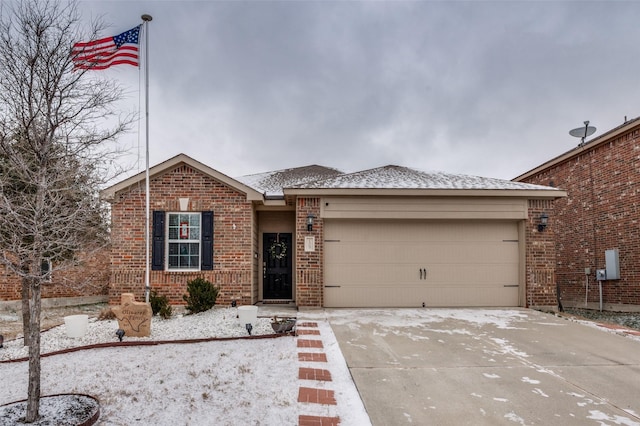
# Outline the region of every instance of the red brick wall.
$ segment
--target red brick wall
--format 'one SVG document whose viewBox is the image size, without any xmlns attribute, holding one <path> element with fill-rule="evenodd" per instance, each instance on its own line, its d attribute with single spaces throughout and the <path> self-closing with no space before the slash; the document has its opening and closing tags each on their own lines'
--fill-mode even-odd
<svg viewBox="0 0 640 426">
<path fill-rule="evenodd" d="M 621 279 L 603 282 L 603 300 L 606 305 L 640 304 L 640 125 L 590 150 L 587 146 L 570 160 L 559 163 L 523 181 L 558 187 L 567 191 L 569 198 L 556 200 L 555 227 L 557 258 L 557 277 L 561 290 L 562 299 L 570 305 L 584 306 L 587 277 L 589 281 L 588 300 L 590 304 L 599 304 L 598 284 L 595 278 L 595 270 L 605 267 L 605 250 L 615 248 L 619 249 Z M 585 276 L 585 268 L 590 268 L 590 274 Z"/>
<path fill-rule="evenodd" d="M 188 211 L 198 212 L 210 210 L 214 211 L 214 267 L 213 271 L 189 272 L 152 271 L 150 275 L 150 286 L 160 294 L 168 296 L 171 304 L 184 304 L 182 297 L 186 292 L 186 282 L 197 277 L 202 277 L 221 287 L 217 304 L 224 305 L 236 299 L 240 305 L 256 303 L 256 286 L 254 280 L 255 262 L 253 254 L 255 250 L 254 215 L 251 203 L 244 194 L 185 165 L 181 165 L 150 181 L 150 209 L 168 212 L 180 212 L 179 198 L 189 197 Z M 138 186 L 118 194 L 112 204 L 112 240 L 110 290 L 110 303 L 119 304 L 121 292 L 132 292 L 138 300 L 144 300 L 145 249 L 144 245 L 145 199 L 144 181 Z"/>
<path fill-rule="evenodd" d="M 557 299 L 555 269 L 556 253 L 554 236 L 555 224 L 554 202 L 550 200 L 528 200 L 528 219 L 525 224 L 526 252 L 526 307 L 553 308 L 558 306 Z M 543 230 L 537 230 L 540 222 L 540 216 L 544 213 L 549 217 L 547 227 Z"/>
<path fill-rule="evenodd" d="M 107 248 L 85 256 L 80 261 L 80 265 L 63 271 L 54 269 L 51 282 L 45 283 L 42 288 L 42 298 L 80 297 L 87 296 L 102 296 L 108 294 L 109 272 L 109 249 Z M 21 300 L 21 279 L 6 269 L 4 265 L 0 265 L 0 301 Z"/>
<path fill-rule="evenodd" d="M 323 269 L 323 222 L 320 218 L 320 198 L 307 198 L 301 197 L 297 199 L 296 218 L 296 300 L 297 306 L 317 307 L 321 307 L 323 303 L 323 290 L 324 286 Z M 315 251 L 311 252 L 305 252 L 304 248 L 305 236 L 315 236 Z M 307 218 L 309 214 L 315 216 L 312 232 L 307 232 Z"/>
</svg>

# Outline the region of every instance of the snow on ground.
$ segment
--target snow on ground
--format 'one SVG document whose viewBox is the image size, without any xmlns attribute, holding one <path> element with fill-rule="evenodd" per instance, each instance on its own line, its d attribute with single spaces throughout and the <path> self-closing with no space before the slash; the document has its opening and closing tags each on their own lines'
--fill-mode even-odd
<svg viewBox="0 0 640 426">
<path fill-rule="evenodd" d="M 99 399 L 101 406 L 100 425 L 128 425 L 139 423 L 161 425 L 209 424 L 224 425 L 296 425 L 302 410 L 297 401 L 299 385 L 296 339 L 292 336 L 283 336 L 278 338 L 246 339 L 194 343 L 100 348 L 42 357 L 42 394 L 77 393 L 93 395 Z M 164 320 L 153 317 L 151 338 L 123 338 L 128 341 L 197 339 L 211 337 L 248 336 L 245 327 L 238 325 L 234 308 L 216 308 L 208 312 Z M 335 415 L 358 422 L 369 420 L 330 327 L 326 323 L 322 338 L 330 350 L 328 355 L 338 368 L 334 385 L 339 402 Z M 91 321 L 85 338 L 67 338 L 64 325 L 42 333 L 42 353 L 89 344 L 116 341 L 117 321 Z M 0 405 L 27 398 L 28 362 L 0 363 Z M 25 355 L 21 339 L 5 343 L 0 355 L 4 360 L 18 358 Z M 273 334 L 269 318 L 259 318 L 251 334 Z M 363 424 L 347 422 L 343 424 Z"/>
<path fill-rule="evenodd" d="M 206 312 L 190 315 L 176 315 L 166 321 L 157 316 L 152 319 L 152 335 L 148 337 L 125 337 L 124 342 L 193 339 L 217 337 L 237 337 L 248 336 L 246 328 L 238 324 L 236 308 L 215 308 Z M 106 342 L 118 342 L 115 332 L 118 328 L 116 320 L 109 320 L 99 321 L 92 317 L 85 337 L 77 338 L 67 338 L 65 326 L 56 327 L 41 334 L 41 354 L 53 352 L 68 348 Z M 28 356 L 28 351 L 22 344 L 22 340 L 19 339 L 11 342 L 5 342 L 5 348 L 0 351 L 0 360 L 13 359 Z M 252 331 L 252 335 L 264 335 L 273 333 L 269 318 L 259 318 Z"/>
<path fill-rule="evenodd" d="M 357 327 L 364 322 L 375 322 L 380 333 L 399 332 L 393 328 L 426 327 L 435 332 L 448 330 L 440 324 L 447 320 L 456 319 L 467 323 L 458 329 L 448 329 L 453 334 L 469 334 L 468 329 L 488 324 L 505 329 L 521 329 L 531 320 L 526 311 L 502 309 L 345 310 L 313 310 L 297 313 L 299 321 L 317 321 L 333 377 L 333 383 L 313 383 L 314 387 L 332 386 L 339 402 L 337 407 L 314 407 L 297 403 L 297 394 L 301 382 L 298 378 L 298 368 L 303 365 L 298 361 L 296 339 L 291 336 L 272 338 L 201 342 L 186 344 L 170 343 L 152 346 L 127 346 L 100 348 L 42 357 L 42 394 L 81 393 L 96 396 L 101 404 L 100 425 L 128 425 L 138 423 L 165 425 L 205 424 L 228 425 L 294 425 L 301 414 L 339 416 L 345 425 L 368 424 L 369 420 L 328 320 L 337 325 Z M 151 338 L 125 337 L 125 341 L 156 341 L 248 336 L 246 329 L 237 322 L 235 308 L 216 308 L 208 312 L 163 320 L 154 316 Z M 67 348 L 106 342 L 116 342 L 117 321 L 91 321 L 85 338 L 67 338 L 65 326 L 61 326 L 42 333 L 42 353 L 48 353 Z M 0 405 L 26 398 L 28 365 L 24 362 L 0 363 Z M 0 352 L 0 360 L 14 359 L 27 356 L 26 350 L 20 339 L 6 342 Z M 517 357 L 525 362 L 529 355 L 514 350 L 508 341 L 493 338 L 486 341 L 494 347 L 485 350 Z M 252 331 L 254 335 L 271 334 L 270 318 L 259 318 Z M 540 385 L 540 376 L 520 378 L 523 382 Z M 532 390 L 544 397 L 550 397 L 539 386 Z M 490 380 L 502 380 L 491 372 L 484 376 Z M 591 418 L 602 419 L 601 413 L 594 411 Z"/>
<path fill-rule="evenodd" d="M 420 309 L 373 309 L 341 309 L 331 310 L 331 323 L 345 325 L 353 324 L 354 318 L 361 323 L 374 323 L 382 327 L 419 327 L 429 325 L 432 330 L 434 324 L 442 323 L 453 319 L 467 322 L 478 327 L 487 324 L 492 324 L 501 329 L 518 329 L 515 325 L 520 321 L 527 321 L 528 315 L 521 310 L 505 309 L 470 309 L 460 308 L 450 309 L 446 308 Z M 363 312 L 367 315 L 359 315 L 358 312 Z M 460 332 L 464 334 L 468 331 Z"/>
</svg>

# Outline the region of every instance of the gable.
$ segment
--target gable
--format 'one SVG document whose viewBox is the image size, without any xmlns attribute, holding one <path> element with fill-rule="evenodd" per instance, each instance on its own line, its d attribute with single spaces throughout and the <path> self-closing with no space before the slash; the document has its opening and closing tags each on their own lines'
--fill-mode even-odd
<svg viewBox="0 0 640 426">
<path fill-rule="evenodd" d="M 254 189 L 193 159 L 185 154 L 181 154 L 172 158 L 149 169 L 149 173 L 150 183 L 166 174 L 181 169 L 184 173 L 188 170 L 196 171 L 203 175 L 215 180 L 239 193 L 243 194 L 247 201 L 259 201 L 264 199 L 263 195 Z M 101 191 L 101 197 L 106 200 L 111 201 L 115 199 L 118 194 L 144 187 L 146 178 L 146 172 L 142 172 L 135 175 Z"/>
<path fill-rule="evenodd" d="M 640 131 L 640 116 L 628 121 L 617 127 L 606 132 L 605 133 L 558 156 L 549 160 L 533 169 L 526 172 L 514 178 L 513 181 L 518 182 L 527 182 L 534 176 L 570 161 L 574 161 L 586 153 L 592 151 L 605 144 L 614 142 L 616 140 L 632 138 L 638 135 Z"/>
</svg>

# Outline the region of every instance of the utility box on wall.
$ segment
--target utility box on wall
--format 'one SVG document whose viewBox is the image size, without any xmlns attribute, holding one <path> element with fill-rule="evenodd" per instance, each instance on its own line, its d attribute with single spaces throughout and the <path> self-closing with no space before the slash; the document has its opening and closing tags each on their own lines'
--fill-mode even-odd
<svg viewBox="0 0 640 426">
<path fill-rule="evenodd" d="M 616 280 L 620 279 L 619 253 L 617 249 L 605 250 L 605 260 L 606 276 L 606 280 Z"/>
</svg>

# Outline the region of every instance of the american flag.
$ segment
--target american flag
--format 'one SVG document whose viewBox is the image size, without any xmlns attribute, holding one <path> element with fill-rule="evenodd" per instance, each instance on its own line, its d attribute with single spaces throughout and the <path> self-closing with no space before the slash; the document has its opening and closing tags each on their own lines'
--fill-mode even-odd
<svg viewBox="0 0 640 426">
<path fill-rule="evenodd" d="M 72 60 L 74 63 L 74 69 L 80 69 L 103 70 L 115 65 L 126 64 L 137 66 L 139 65 L 138 56 L 138 50 L 140 26 L 136 27 L 118 35 L 88 42 L 79 42 L 74 44 L 72 51 Z"/>
</svg>

